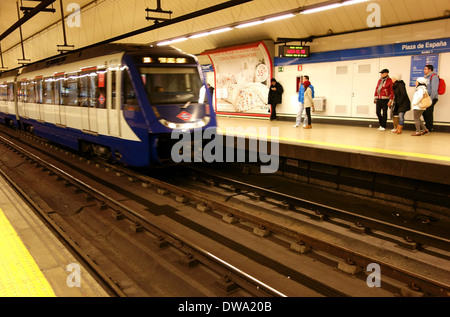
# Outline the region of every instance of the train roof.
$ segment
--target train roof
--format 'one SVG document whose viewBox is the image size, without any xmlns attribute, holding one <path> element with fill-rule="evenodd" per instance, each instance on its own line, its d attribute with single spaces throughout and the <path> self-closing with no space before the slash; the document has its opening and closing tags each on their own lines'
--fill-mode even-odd
<svg viewBox="0 0 450 317">
<path fill-rule="evenodd" d="M 176 54 L 182 54 L 176 49 L 169 46 L 160 47 L 156 47 L 145 44 L 106 44 L 98 46 L 79 50 L 43 60 L 26 66 L 22 70 L 21 74 L 23 74 L 54 66 L 68 64 L 96 57 L 118 53 L 140 53 L 162 52 Z"/>
</svg>

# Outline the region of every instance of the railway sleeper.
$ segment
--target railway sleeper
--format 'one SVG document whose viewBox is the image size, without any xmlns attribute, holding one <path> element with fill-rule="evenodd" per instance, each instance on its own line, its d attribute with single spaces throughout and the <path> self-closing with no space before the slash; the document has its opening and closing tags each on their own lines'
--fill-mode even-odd
<svg viewBox="0 0 450 317">
<path fill-rule="evenodd" d="M 112 217 L 116 220 L 121 220 L 125 218 L 124 214 L 120 211 L 116 210 L 113 210 L 112 213 Z"/>
<path fill-rule="evenodd" d="M 350 231 L 360 234 L 364 234 L 369 232 L 371 230 L 367 227 L 358 222 L 356 223 L 351 225 L 349 228 Z"/>
<path fill-rule="evenodd" d="M 169 246 L 169 243 L 163 236 L 159 236 L 154 239 L 154 243 L 157 248 L 161 249 L 166 247 Z"/>
<path fill-rule="evenodd" d="M 201 211 L 202 212 L 209 212 L 213 209 L 211 207 L 204 203 L 199 203 L 201 204 L 197 204 L 197 210 Z"/>
<path fill-rule="evenodd" d="M 414 241 L 414 240 L 407 236 L 407 237 L 404 238 L 404 241 L 400 240 L 398 243 L 398 246 L 404 248 L 408 250 L 412 250 L 413 251 L 418 250 L 422 248 L 422 244 L 419 242 Z"/>
<path fill-rule="evenodd" d="M 355 275 L 363 270 L 362 269 L 362 268 L 354 263 L 352 260 L 348 259 L 345 261 L 340 261 L 338 264 L 338 269 L 342 271 L 351 275 Z"/>
<path fill-rule="evenodd" d="M 253 228 L 253 233 L 258 236 L 262 237 L 266 237 L 270 235 L 271 233 L 272 232 L 263 225 L 258 226 Z"/>
<path fill-rule="evenodd" d="M 239 286 L 232 280 L 226 275 L 221 278 L 217 280 L 216 279 L 215 286 L 217 287 L 222 291 L 223 291 L 225 295 L 229 295 L 239 289 Z"/>
<path fill-rule="evenodd" d="M 195 267 L 199 262 L 191 253 L 187 253 L 181 260 L 182 264 L 189 268 Z"/>
<path fill-rule="evenodd" d="M 400 290 L 400 294 L 404 297 L 423 297 L 425 296 L 424 292 L 421 291 L 420 287 L 416 286 L 414 282 L 410 285 L 407 285 L 401 288 Z"/>
<path fill-rule="evenodd" d="M 176 197 L 176 201 L 182 203 L 186 203 L 190 200 L 188 198 L 182 195 L 177 195 Z"/>
<path fill-rule="evenodd" d="M 229 214 L 223 215 L 222 220 L 226 222 L 227 223 L 232 224 L 238 222 L 238 218 L 232 214 L 231 213 L 227 213 Z"/>
<path fill-rule="evenodd" d="M 138 233 L 144 231 L 144 227 L 139 222 L 135 222 L 131 224 L 130 225 L 131 230 L 135 233 Z"/>
<path fill-rule="evenodd" d="M 311 247 L 310 246 L 305 244 L 304 241 L 301 240 L 297 242 L 292 242 L 290 246 L 290 250 L 301 254 L 305 254 L 309 252 L 311 249 Z"/>
</svg>

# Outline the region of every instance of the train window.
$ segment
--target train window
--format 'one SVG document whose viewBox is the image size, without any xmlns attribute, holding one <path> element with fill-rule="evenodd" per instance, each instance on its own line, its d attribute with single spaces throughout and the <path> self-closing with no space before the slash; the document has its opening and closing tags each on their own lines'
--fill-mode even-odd
<svg viewBox="0 0 450 317">
<path fill-rule="evenodd" d="M 64 81 L 64 76 L 57 76 L 59 77 L 55 77 L 54 82 L 54 100 L 56 105 L 65 105 L 64 100 L 63 91 L 64 93 L 64 85 L 65 79 Z"/>
<path fill-rule="evenodd" d="M 27 102 L 27 82 L 23 81 L 24 82 L 20 82 L 20 84 L 18 86 L 18 101 L 23 102 Z"/>
<path fill-rule="evenodd" d="M 7 96 L 8 94 L 7 100 L 10 101 L 14 101 L 14 85 L 13 83 L 9 83 L 8 85 L 7 83 Z"/>
<path fill-rule="evenodd" d="M 35 103 L 36 98 L 35 97 L 35 81 L 32 80 L 32 81 L 27 82 L 27 97 L 25 101 L 26 102 L 31 103 Z"/>
<path fill-rule="evenodd" d="M 43 88 L 43 100 L 45 104 L 53 104 L 55 103 L 54 98 L 55 92 L 54 88 L 55 84 L 54 85 L 55 82 L 53 78 L 46 78 L 44 79 Z"/>
<path fill-rule="evenodd" d="M 7 85 L 5 84 L 0 84 L 0 101 L 6 101 L 7 94 L 6 89 L 7 91 Z"/>
<path fill-rule="evenodd" d="M 66 79 L 64 83 L 63 90 L 63 102 L 65 105 L 72 106 L 78 106 L 78 79 L 77 81 L 78 76 L 74 75 L 69 75 Z"/>
<path fill-rule="evenodd" d="M 88 102 L 90 107 L 97 107 L 98 103 L 98 74 L 94 72 L 90 74 L 88 78 L 89 80 L 88 95 Z"/>
<path fill-rule="evenodd" d="M 116 109 L 116 72 L 114 69 L 111 73 L 111 96 L 112 98 L 111 109 Z"/>
<path fill-rule="evenodd" d="M 86 107 L 90 106 L 89 105 L 89 86 L 90 82 L 89 77 L 89 73 L 87 72 L 82 72 L 80 76 L 78 78 L 79 91 L 78 98 L 79 102 L 79 106 Z"/>
<path fill-rule="evenodd" d="M 6 101 L 7 94 L 6 91 L 6 86 L 7 88 L 6 84 L 0 84 L 0 101 Z"/>
<path fill-rule="evenodd" d="M 128 105 L 139 105 L 137 98 L 137 96 L 134 88 L 129 75 L 127 71 L 124 71 L 123 74 L 123 104 Z"/>
<path fill-rule="evenodd" d="M 43 80 L 44 79 L 40 78 L 36 80 L 35 89 L 35 102 L 41 104 L 42 104 L 43 98 Z"/>
<path fill-rule="evenodd" d="M 97 106 L 99 108 L 106 108 L 106 86 L 107 88 L 106 81 L 107 77 L 106 74 L 106 70 L 102 69 L 104 70 L 100 70 L 97 72 L 98 76 L 98 81 L 96 82 L 96 86 L 98 90 L 96 93 L 96 100 L 98 101 Z"/>
<path fill-rule="evenodd" d="M 151 104 L 170 104 L 192 102 L 198 102 L 199 98 L 200 89 L 202 86 L 201 80 L 197 68 L 193 67 L 141 67 L 140 69 L 141 77 Z"/>
</svg>

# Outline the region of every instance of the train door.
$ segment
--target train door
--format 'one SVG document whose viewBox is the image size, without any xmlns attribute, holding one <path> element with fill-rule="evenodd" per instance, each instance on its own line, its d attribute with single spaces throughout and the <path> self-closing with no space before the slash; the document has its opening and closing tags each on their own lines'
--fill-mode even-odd
<svg viewBox="0 0 450 317">
<path fill-rule="evenodd" d="M 43 102 L 43 80 L 42 76 L 40 77 L 35 79 L 34 83 L 35 89 L 35 102 L 39 111 L 39 114 L 38 119 L 43 122 L 45 122 L 45 108 Z"/>
<path fill-rule="evenodd" d="M 98 126 L 97 111 L 99 107 L 98 92 L 98 73 L 94 71 L 90 73 L 88 77 L 89 83 L 88 97 L 89 105 L 88 109 L 89 113 L 89 130 L 93 132 L 98 132 Z"/>
<path fill-rule="evenodd" d="M 120 118 L 121 100 L 120 96 L 121 82 L 121 72 L 119 68 L 112 68 L 108 70 L 107 77 L 107 105 L 108 131 L 110 135 L 115 136 L 121 136 L 120 127 Z"/>
<path fill-rule="evenodd" d="M 80 76 L 79 81 L 79 104 L 81 112 L 82 129 L 87 131 L 94 132 L 98 132 L 97 115 L 96 109 L 97 103 L 96 93 L 97 87 L 96 83 L 97 77 L 97 73 L 89 71 L 83 71 Z"/>
<path fill-rule="evenodd" d="M 369 60 L 361 60 L 353 63 L 353 74 L 352 78 L 353 82 L 351 117 L 374 117 L 375 113 L 374 96 L 374 92 L 377 81 L 379 77 L 379 59 L 371 59 Z"/>
<path fill-rule="evenodd" d="M 57 75 L 55 78 L 54 84 L 55 98 L 54 102 L 55 112 L 55 123 L 62 126 L 66 126 L 67 125 L 66 120 L 66 114 L 65 99 L 64 97 L 66 93 L 65 86 L 65 82 L 64 75 Z"/>
<path fill-rule="evenodd" d="M 27 106 L 27 83 L 25 80 L 21 80 L 23 81 L 17 82 L 18 98 L 18 105 L 19 115 L 24 117 L 28 119 L 29 117 L 29 112 Z"/>
</svg>

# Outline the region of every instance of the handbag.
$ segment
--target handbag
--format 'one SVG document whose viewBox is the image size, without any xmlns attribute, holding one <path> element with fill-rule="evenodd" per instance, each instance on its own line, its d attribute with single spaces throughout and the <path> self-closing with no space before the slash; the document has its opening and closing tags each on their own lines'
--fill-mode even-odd
<svg viewBox="0 0 450 317">
<path fill-rule="evenodd" d="M 431 106 L 432 102 L 431 98 L 426 90 L 424 96 L 422 99 L 420 103 L 420 107 L 423 108 L 427 108 Z"/>
</svg>

